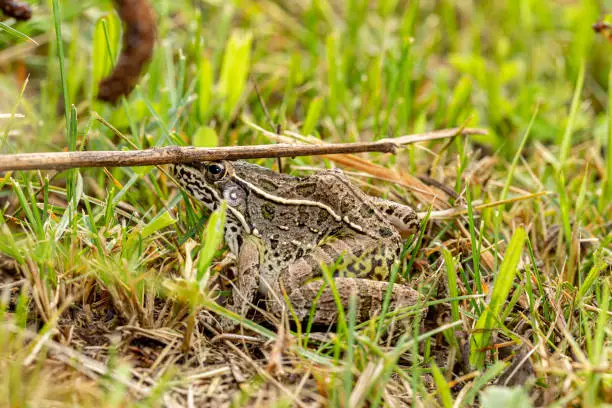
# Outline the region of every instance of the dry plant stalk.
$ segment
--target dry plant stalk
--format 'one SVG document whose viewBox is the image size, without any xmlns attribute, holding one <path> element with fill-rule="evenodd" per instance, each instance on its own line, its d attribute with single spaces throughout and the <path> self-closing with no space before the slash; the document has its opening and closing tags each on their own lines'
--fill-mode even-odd
<svg viewBox="0 0 612 408">
<path fill-rule="evenodd" d="M 172 146 L 135 151 L 85 151 L 14 154 L 0 155 L 0 171 L 23 170 L 63 170 L 73 168 L 99 167 L 143 166 L 185 163 L 204 161 L 250 159 L 259 158 L 341 154 L 369 152 L 395 153 L 398 149 L 409 144 L 464 135 L 486 134 L 486 130 L 474 128 L 453 128 L 420 134 L 410 135 L 370 142 L 344 143 L 319 145 L 297 144 L 281 144 L 204 148 Z"/>
<path fill-rule="evenodd" d="M 98 99 L 115 104 L 119 101 L 121 96 L 127 96 L 131 93 L 152 56 L 156 37 L 156 20 L 154 11 L 147 0 L 114 0 L 114 4 L 121 20 L 124 28 L 122 49 L 117 63 L 111 74 L 100 82 L 99 86 Z"/>
</svg>

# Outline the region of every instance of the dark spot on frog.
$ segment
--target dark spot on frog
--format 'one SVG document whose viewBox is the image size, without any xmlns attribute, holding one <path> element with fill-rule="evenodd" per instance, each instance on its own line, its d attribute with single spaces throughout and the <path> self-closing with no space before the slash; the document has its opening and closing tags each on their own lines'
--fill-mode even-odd
<svg viewBox="0 0 612 408">
<path fill-rule="evenodd" d="M 343 228 L 344 227 L 340 225 L 336 225 L 332 224 L 329 229 L 329 230 L 326 231 L 325 238 L 327 240 L 329 240 L 329 242 L 333 241 L 334 237 L 339 237 Z"/>
<path fill-rule="evenodd" d="M 259 179 L 258 182 L 262 189 L 268 192 L 274 192 L 279 188 L 276 184 L 271 181 L 267 179 Z"/>
<path fill-rule="evenodd" d="M 376 258 L 375 256 L 372 262 L 372 270 L 373 270 L 378 267 L 382 267 L 383 265 L 383 260 L 381 257 L 377 256 Z"/>
<path fill-rule="evenodd" d="M 354 198 L 352 196 L 346 195 L 346 196 L 342 198 L 341 205 L 340 209 L 343 214 L 345 214 L 350 211 L 353 207 L 354 202 Z"/>
<path fill-rule="evenodd" d="M 382 237 L 389 237 L 393 235 L 393 231 L 389 228 L 385 227 L 379 229 L 379 232 Z"/>
<path fill-rule="evenodd" d="M 363 204 L 360 209 L 360 215 L 364 218 L 368 218 L 372 217 L 375 213 L 375 211 L 373 207 L 369 205 L 365 204 Z"/>
<path fill-rule="evenodd" d="M 317 224 L 321 225 L 322 224 L 326 222 L 329 217 L 329 215 L 328 211 L 324 209 L 320 209 L 317 218 Z"/>
<path fill-rule="evenodd" d="M 346 267 L 346 271 L 355 275 L 356 276 L 362 276 L 368 273 L 367 268 L 365 264 L 361 262 L 354 262 L 352 263 L 347 265 Z"/>
<path fill-rule="evenodd" d="M 413 214 L 408 214 L 402 219 L 403 223 L 407 224 L 416 219 L 416 216 Z"/>
<path fill-rule="evenodd" d="M 312 196 L 316 191 L 316 183 L 312 182 L 308 182 L 310 183 L 303 183 L 296 186 L 295 189 L 296 192 L 299 196 L 307 198 Z"/>
<path fill-rule="evenodd" d="M 395 261 L 396 260 L 392 257 L 386 260 L 387 267 L 390 272 L 392 268 Z"/>
<path fill-rule="evenodd" d="M 262 217 L 266 220 L 271 221 L 274 219 L 276 208 L 273 204 L 269 203 L 264 203 L 261 207 L 261 213 Z"/>
<path fill-rule="evenodd" d="M 270 239 L 270 248 L 274 250 L 278 247 L 279 241 L 278 239 Z M 278 257 L 278 253 L 275 253 L 275 257 Z"/>
<path fill-rule="evenodd" d="M 309 208 L 303 206 L 299 208 L 297 217 L 296 222 L 299 227 L 302 227 L 306 225 L 310 217 L 310 215 Z"/>
</svg>

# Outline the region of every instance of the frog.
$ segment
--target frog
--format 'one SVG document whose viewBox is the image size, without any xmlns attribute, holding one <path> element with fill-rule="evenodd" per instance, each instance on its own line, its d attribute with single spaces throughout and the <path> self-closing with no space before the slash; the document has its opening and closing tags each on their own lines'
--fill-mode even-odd
<svg viewBox="0 0 612 408">
<path fill-rule="evenodd" d="M 389 282 L 392 269 L 398 265 L 403 244 L 402 236 L 414 234 L 419 230 L 421 219 L 412 207 L 367 194 L 353 184 L 343 171 L 336 169 L 323 170 L 307 176 L 297 176 L 276 172 L 268 168 L 240 160 L 232 161 L 220 160 L 170 165 L 173 176 L 186 191 L 211 211 L 217 211 L 225 200 L 226 221 L 224 237 L 230 252 L 235 256 L 238 275 L 228 308 L 241 316 L 246 316 L 257 296 L 265 297 L 267 311 L 278 317 L 289 309 L 299 322 L 309 318 L 313 324 L 331 325 L 337 322 L 339 316 L 338 298 L 345 311 L 348 307 L 351 295 L 355 295 L 355 318 L 360 323 L 375 317 L 381 313 L 388 288 L 390 292 L 389 310 L 416 305 L 420 300 L 419 292 L 405 284 Z M 223 330 L 232 330 L 237 323 L 221 318 Z M 333 282 L 325 279 L 325 269 L 331 273 Z"/>
</svg>

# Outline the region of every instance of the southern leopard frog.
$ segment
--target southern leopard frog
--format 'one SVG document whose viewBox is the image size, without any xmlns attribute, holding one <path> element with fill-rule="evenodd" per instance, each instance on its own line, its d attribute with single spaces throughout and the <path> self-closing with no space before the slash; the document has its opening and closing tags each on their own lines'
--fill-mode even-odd
<svg viewBox="0 0 612 408">
<path fill-rule="evenodd" d="M 242 161 L 218 161 L 171 166 L 174 176 L 186 190 L 211 210 L 218 209 L 222 200 L 227 201 L 227 219 L 225 238 L 230 250 L 237 258 L 238 276 L 237 293 L 233 293 L 233 303 L 230 307 L 244 317 L 258 292 L 268 298 L 268 310 L 276 315 L 283 311 L 282 292 L 286 293 L 299 320 L 307 317 L 314 301 L 318 297 L 313 323 L 331 324 L 337 319 L 337 308 L 331 291 L 323 286 L 322 265 L 336 265 L 335 285 L 346 308 L 351 291 L 357 291 L 357 320 L 363 321 L 379 313 L 389 284 L 386 280 L 393 264 L 398 261 L 402 243 L 399 232 L 416 232 L 420 221 L 412 208 L 390 201 L 369 196 L 351 184 L 348 178 L 339 170 L 326 170 L 310 176 L 298 177 L 277 173 L 266 168 Z M 391 306 L 396 307 L 416 304 L 418 292 L 403 285 L 395 284 L 392 289 Z"/>
</svg>

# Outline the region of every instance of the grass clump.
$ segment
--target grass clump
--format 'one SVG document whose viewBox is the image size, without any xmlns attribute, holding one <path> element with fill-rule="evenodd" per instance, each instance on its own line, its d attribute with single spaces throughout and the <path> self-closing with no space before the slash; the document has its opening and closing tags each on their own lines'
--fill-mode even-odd
<svg viewBox="0 0 612 408">
<path fill-rule="evenodd" d="M 220 213 L 207 214 L 172 183 L 164 167 L 85 169 L 62 172 L 17 172 L 0 174 L 0 406 L 99 406 L 104 400 L 118 406 L 206 405 L 353 406 L 491 406 L 503 404 L 601 406 L 612 401 L 610 278 L 612 259 L 612 141 L 609 43 L 590 28 L 606 12 L 590 1 L 565 3 L 540 1 L 463 3 L 378 1 L 243 1 L 238 5 L 178 0 L 153 3 L 158 16 L 158 43 L 151 63 L 135 92 L 115 107 L 95 101 L 98 80 L 108 73 L 119 48 L 119 24 L 109 2 L 34 2 L 35 17 L 30 22 L 0 21 L 0 152 L 139 149 L 176 144 L 207 146 L 270 143 L 270 134 L 254 130 L 252 123 L 290 138 L 314 143 L 371 140 L 447 127 L 482 126 L 489 135 L 410 147 L 393 157 L 382 155 L 284 159 L 283 170 L 301 175 L 306 169 L 339 165 L 367 192 L 410 204 L 429 217 L 416 240 L 407 240 L 400 267 L 393 273 L 423 293 L 427 314 L 408 328 L 399 329 L 399 317 L 420 315 L 420 308 L 386 312 L 378 319 L 357 325 L 353 304 L 343 311 L 344 322 L 326 333 L 291 324 L 291 311 L 282 319 L 234 315 L 222 306 L 230 287 L 221 235 L 224 222 Z M 219 334 L 206 318 L 212 311 L 243 322 L 242 332 Z M 259 164 L 278 169 L 275 160 L 258 160 Z"/>
</svg>

